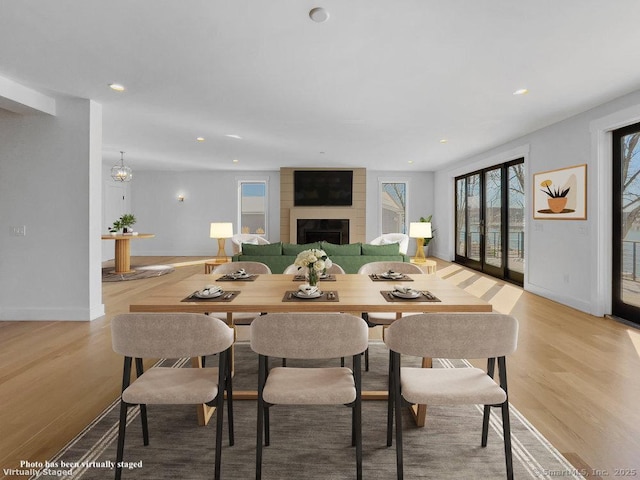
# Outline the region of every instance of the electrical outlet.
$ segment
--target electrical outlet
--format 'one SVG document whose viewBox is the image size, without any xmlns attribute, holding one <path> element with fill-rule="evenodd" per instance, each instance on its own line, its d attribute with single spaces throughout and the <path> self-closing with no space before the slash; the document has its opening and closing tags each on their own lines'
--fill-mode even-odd
<svg viewBox="0 0 640 480">
<path fill-rule="evenodd" d="M 20 226 L 15 226 L 11 227 L 11 235 L 14 236 L 26 236 L 26 227 L 27 226 L 24 225 Z"/>
</svg>

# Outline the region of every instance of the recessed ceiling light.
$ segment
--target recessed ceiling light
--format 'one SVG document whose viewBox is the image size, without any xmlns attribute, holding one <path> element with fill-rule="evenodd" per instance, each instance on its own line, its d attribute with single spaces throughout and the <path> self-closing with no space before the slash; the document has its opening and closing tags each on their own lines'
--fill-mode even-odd
<svg viewBox="0 0 640 480">
<path fill-rule="evenodd" d="M 118 92 L 122 92 L 125 91 L 125 87 L 123 85 L 115 83 L 112 83 L 108 86 L 113 90 Z"/>
<path fill-rule="evenodd" d="M 443 138 L 438 141 L 442 144 L 448 143 L 448 139 L 444 138 Z"/>
<path fill-rule="evenodd" d="M 325 9 L 320 7 L 316 7 L 316 8 L 311 9 L 309 13 L 309 17 L 315 22 L 318 23 L 322 23 L 328 20 L 329 18 L 329 14 Z"/>
<path fill-rule="evenodd" d="M 524 88 L 520 89 L 519 89 L 513 92 L 513 95 L 524 95 L 528 93 L 529 93 L 528 89 Z"/>
<path fill-rule="evenodd" d="M 237 163 L 240 161 L 238 159 L 234 159 L 233 158 L 232 163 Z"/>
<path fill-rule="evenodd" d="M 225 134 L 226 137 L 237 139 L 242 139 L 242 137 L 238 135 L 234 134 Z"/>
<path fill-rule="evenodd" d="M 204 142 L 205 140 L 205 138 L 203 137 L 198 137 L 195 139 L 199 142 Z"/>
<path fill-rule="evenodd" d="M 412 164 L 415 162 L 412 160 L 408 160 L 408 164 Z"/>
</svg>

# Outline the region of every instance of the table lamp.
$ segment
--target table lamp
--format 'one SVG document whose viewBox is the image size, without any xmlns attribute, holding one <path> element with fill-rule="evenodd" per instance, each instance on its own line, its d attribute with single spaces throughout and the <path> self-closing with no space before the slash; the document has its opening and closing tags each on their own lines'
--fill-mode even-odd
<svg viewBox="0 0 640 480">
<path fill-rule="evenodd" d="M 432 238 L 432 234 L 431 223 L 427 222 L 411 222 L 409 228 L 409 237 L 416 238 L 416 242 L 417 246 L 416 253 L 414 261 L 418 263 L 424 263 L 426 259 L 424 252 L 424 238 Z"/>
<path fill-rule="evenodd" d="M 218 223 L 210 223 L 210 238 L 218 238 L 218 243 L 219 249 L 216 257 L 226 257 L 225 246 L 225 239 L 233 237 L 233 224 L 229 222 L 222 222 Z"/>
</svg>

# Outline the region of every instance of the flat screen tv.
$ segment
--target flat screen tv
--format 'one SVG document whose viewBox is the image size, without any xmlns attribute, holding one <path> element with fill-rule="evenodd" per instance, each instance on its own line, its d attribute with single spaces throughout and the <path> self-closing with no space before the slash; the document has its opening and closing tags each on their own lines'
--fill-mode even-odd
<svg viewBox="0 0 640 480">
<path fill-rule="evenodd" d="M 294 206 L 351 206 L 353 198 L 353 170 L 296 170 L 294 173 Z"/>
</svg>

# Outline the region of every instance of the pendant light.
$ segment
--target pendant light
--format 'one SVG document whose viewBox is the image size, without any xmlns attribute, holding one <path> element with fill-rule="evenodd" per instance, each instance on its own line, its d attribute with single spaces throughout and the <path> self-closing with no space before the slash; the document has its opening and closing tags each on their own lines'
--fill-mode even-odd
<svg viewBox="0 0 640 480">
<path fill-rule="evenodd" d="M 125 152 L 121 151 L 121 158 L 120 163 L 112 167 L 111 172 L 111 176 L 114 181 L 121 182 L 126 182 L 131 181 L 132 177 L 132 171 L 130 167 L 124 165 L 124 161 L 123 158 Z"/>
</svg>

